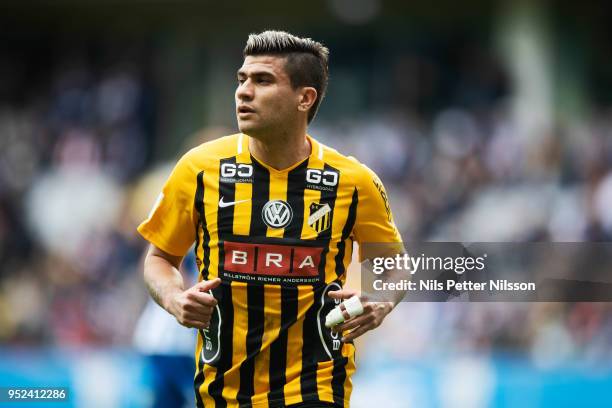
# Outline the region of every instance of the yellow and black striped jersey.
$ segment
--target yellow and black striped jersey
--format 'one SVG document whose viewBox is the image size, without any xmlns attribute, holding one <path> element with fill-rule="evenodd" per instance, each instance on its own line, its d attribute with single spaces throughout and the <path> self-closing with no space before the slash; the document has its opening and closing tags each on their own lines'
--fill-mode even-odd
<svg viewBox="0 0 612 408">
<path fill-rule="evenodd" d="M 285 170 L 277 170 L 254 158 L 248 150 L 248 135 L 236 134 L 200 145 L 183 156 L 174 169 L 149 217 L 137 229 L 147 240 L 167 253 L 182 257 L 195 242 L 196 258 L 203 280 L 221 277 L 223 283 L 212 292 L 218 302 L 208 329 L 199 331 L 196 352 L 195 388 L 198 406 L 215 407 L 236 406 L 275 407 L 309 401 L 326 401 L 347 407 L 352 388 L 351 376 L 354 371 L 354 344 L 340 342 L 340 335 L 324 327 L 325 316 L 336 304 L 326 295 L 328 291 L 340 289 L 345 281 L 345 272 L 351 259 L 353 242 L 400 242 L 382 184 L 373 172 L 353 158 L 349 158 L 307 136 L 312 148 L 309 157 Z"/>
</svg>

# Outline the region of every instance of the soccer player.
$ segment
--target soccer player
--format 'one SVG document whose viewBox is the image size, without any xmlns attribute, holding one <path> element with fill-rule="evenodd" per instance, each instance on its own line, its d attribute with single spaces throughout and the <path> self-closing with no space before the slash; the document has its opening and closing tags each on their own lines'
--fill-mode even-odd
<svg viewBox="0 0 612 408">
<path fill-rule="evenodd" d="M 352 388 L 351 377 L 355 369 L 353 339 L 380 324 L 394 306 L 388 303 L 365 303 L 364 313 L 331 330 L 325 327 L 325 315 L 351 293 L 342 289 L 354 242 L 401 242 L 381 183 L 374 173 L 362 164 L 322 144 L 307 134 L 307 127 L 315 115 L 325 93 L 328 77 L 328 49 L 314 41 L 275 30 L 249 36 L 244 52 L 244 61 L 237 73 L 236 110 L 239 132 L 193 148 L 178 161 L 148 219 L 137 229 L 151 244 L 145 263 L 145 281 L 152 297 L 183 325 L 197 328 L 195 388 L 197 406 L 216 407 L 348 407 Z M 177 267 L 193 242 L 201 280 L 195 286 L 185 289 Z"/>
</svg>

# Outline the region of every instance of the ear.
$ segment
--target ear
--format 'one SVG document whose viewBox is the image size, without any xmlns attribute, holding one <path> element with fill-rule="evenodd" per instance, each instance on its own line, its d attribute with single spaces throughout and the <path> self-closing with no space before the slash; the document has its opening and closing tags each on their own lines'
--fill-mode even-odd
<svg viewBox="0 0 612 408">
<path fill-rule="evenodd" d="M 302 87 L 300 94 L 299 92 L 298 107 L 299 111 L 307 112 L 311 108 L 315 102 L 317 98 L 318 94 L 314 87 Z"/>
</svg>

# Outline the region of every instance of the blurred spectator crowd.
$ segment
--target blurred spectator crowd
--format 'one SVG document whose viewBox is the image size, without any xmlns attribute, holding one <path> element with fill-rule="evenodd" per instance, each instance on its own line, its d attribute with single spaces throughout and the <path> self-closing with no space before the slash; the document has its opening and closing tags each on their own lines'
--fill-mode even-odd
<svg viewBox="0 0 612 408">
<path fill-rule="evenodd" d="M 124 342 L 130 335 L 142 302 L 140 278 L 137 265 L 143 245 L 134 235 L 134 222 L 130 218 L 130 187 L 142 173 L 148 158 L 150 144 L 145 131 L 149 126 L 149 115 L 145 93 L 136 70 L 129 66 L 118 66 L 98 75 L 84 65 L 76 63 L 61 69 L 51 80 L 49 86 L 23 105 L 5 105 L 0 108 L 0 268 L 0 339 L 11 343 L 63 345 Z"/>
<path fill-rule="evenodd" d="M 47 86 L 23 104 L 0 105 L 0 342 L 15 345 L 129 345 L 136 320 L 146 299 L 139 263 L 145 244 L 134 229 L 147 212 L 162 184 L 150 181 L 155 123 L 153 90 L 132 65 L 123 65 L 101 72 L 78 64 L 57 71 Z M 457 241 L 608 241 L 612 233 L 612 109 L 597 105 L 581 123 L 558 123 L 536 141 L 520 133 L 508 102 L 510 93 L 478 92 L 477 84 L 467 83 L 456 91 L 471 103 L 459 103 L 426 114 L 399 104 L 383 111 L 334 117 L 330 114 L 314 121 L 310 134 L 346 154 L 353 155 L 376 171 L 385 183 L 397 223 L 406 242 L 424 240 Z M 376 348 L 401 359 L 429 353 L 510 351 L 528 353 L 541 362 L 580 357 L 612 358 L 612 307 L 603 303 L 452 303 L 401 304 L 379 330 L 389 332 L 364 339 L 366 345 L 378 338 Z"/>
</svg>

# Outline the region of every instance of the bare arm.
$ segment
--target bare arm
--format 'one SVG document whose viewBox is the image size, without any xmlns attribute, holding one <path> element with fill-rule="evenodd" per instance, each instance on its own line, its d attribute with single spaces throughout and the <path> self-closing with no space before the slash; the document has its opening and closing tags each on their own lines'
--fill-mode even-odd
<svg viewBox="0 0 612 408">
<path fill-rule="evenodd" d="M 144 260 L 144 279 L 147 289 L 154 300 L 163 308 L 175 317 L 179 323 L 187 327 L 193 327 L 201 329 L 208 327 L 213 310 L 217 303 L 216 299 L 208 291 L 220 285 L 220 279 L 209 281 L 201 281 L 192 287 L 185 290 L 182 276 L 178 269 L 183 258 L 166 253 L 152 244 Z"/>
<path fill-rule="evenodd" d="M 169 309 L 169 300 L 171 296 L 184 290 L 184 283 L 179 268 L 182 261 L 182 257 L 173 256 L 150 244 L 150 246 L 144 262 L 144 280 L 148 290 L 153 299 L 163 308 L 171 313 Z"/>
</svg>

